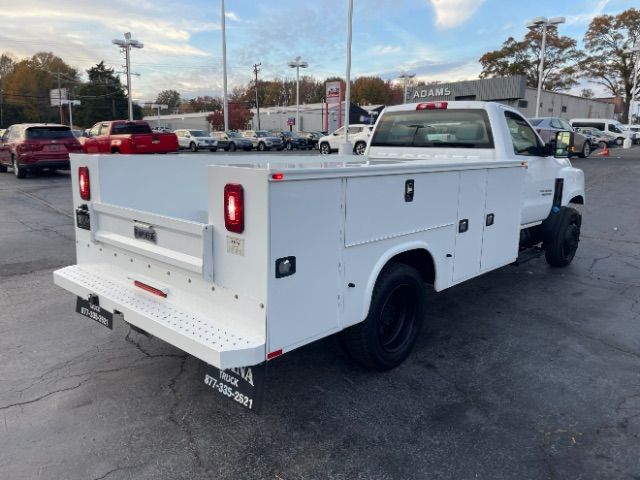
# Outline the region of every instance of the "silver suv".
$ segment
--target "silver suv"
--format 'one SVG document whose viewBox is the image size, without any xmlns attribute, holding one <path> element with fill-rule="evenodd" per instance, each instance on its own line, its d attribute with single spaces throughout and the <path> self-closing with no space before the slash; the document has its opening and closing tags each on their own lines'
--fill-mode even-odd
<svg viewBox="0 0 640 480">
<path fill-rule="evenodd" d="M 580 157 L 585 158 L 589 156 L 592 151 L 597 146 L 592 145 L 588 138 L 584 135 L 577 133 L 568 121 L 562 118 L 556 117 L 540 117 L 528 119 L 530 123 L 535 129 L 546 145 L 555 140 L 556 132 L 561 131 L 565 131 L 574 132 L 574 144 L 575 150 Z"/>
<path fill-rule="evenodd" d="M 260 151 L 263 151 L 272 149 L 282 150 L 284 149 L 284 145 L 281 139 L 266 131 L 260 131 L 249 130 L 241 132 L 244 137 L 250 139 L 254 148 Z"/>
</svg>

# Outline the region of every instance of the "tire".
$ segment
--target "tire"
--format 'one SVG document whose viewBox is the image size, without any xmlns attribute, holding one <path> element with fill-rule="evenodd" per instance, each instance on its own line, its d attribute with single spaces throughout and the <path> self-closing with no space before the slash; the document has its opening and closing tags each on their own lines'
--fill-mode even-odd
<svg viewBox="0 0 640 480">
<path fill-rule="evenodd" d="M 360 141 L 356 143 L 354 147 L 354 151 L 355 155 L 364 155 L 364 154 L 366 150 L 366 143 L 361 141 Z"/>
<path fill-rule="evenodd" d="M 599 148 L 604 149 L 606 145 L 607 146 L 608 146 L 607 142 L 603 141 L 602 141 L 600 142 L 599 143 Z"/>
<path fill-rule="evenodd" d="M 191 142 L 189 148 L 191 152 L 196 152 L 198 151 L 198 147 L 195 142 Z"/>
<path fill-rule="evenodd" d="M 320 153 L 325 155 L 329 155 L 331 153 L 331 149 L 329 144 L 325 142 L 320 145 Z"/>
<path fill-rule="evenodd" d="M 548 264 L 554 267 L 565 267 L 569 265 L 573 259 L 577 250 L 580 238 L 580 234 L 582 217 L 578 211 L 573 208 L 567 207 L 561 207 L 557 213 L 552 213 L 550 217 L 543 222 L 544 232 L 544 241 L 545 257 Z"/>
<path fill-rule="evenodd" d="M 590 142 L 586 141 L 585 141 L 583 145 L 583 148 L 580 154 L 579 153 L 579 157 L 584 158 L 588 158 L 590 154 L 592 149 L 591 148 Z"/>
<path fill-rule="evenodd" d="M 286 145 L 286 150 L 290 151 L 293 150 L 293 146 L 291 142 L 287 142 Z"/>
<path fill-rule="evenodd" d="M 8 171 L 8 167 L 4 165 L 0 164 L 0 173 L 6 173 Z"/>
<path fill-rule="evenodd" d="M 425 286 L 419 273 L 413 268 L 404 264 L 390 262 L 380 273 L 373 292 L 369 313 L 365 320 L 345 330 L 345 342 L 350 355 L 358 362 L 368 368 L 379 371 L 389 370 L 401 364 L 410 353 L 420 333 L 425 312 Z"/>
<path fill-rule="evenodd" d="M 261 151 L 265 151 L 266 149 L 266 145 L 264 143 L 260 142 L 257 147 L 257 150 Z"/>
<path fill-rule="evenodd" d="M 227 151 L 235 152 L 237 148 L 235 144 L 236 143 L 230 143 Z"/>
<path fill-rule="evenodd" d="M 216 152 L 217 150 L 217 148 L 210 148 L 211 153 L 212 152 Z"/>
<path fill-rule="evenodd" d="M 17 158 L 14 154 L 12 157 L 13 169 L 15 175 L 18 179 L 22 179 L 26 178 L 27 174 L 27 173 L 26 169 L 20 167 L 18 163 Z"/>
<path fill-rule="evenodd" d="M 621 146 L 623 143 L 624 139 L 622 138 L 616 138 L 616 145 Z"/>
</svg>

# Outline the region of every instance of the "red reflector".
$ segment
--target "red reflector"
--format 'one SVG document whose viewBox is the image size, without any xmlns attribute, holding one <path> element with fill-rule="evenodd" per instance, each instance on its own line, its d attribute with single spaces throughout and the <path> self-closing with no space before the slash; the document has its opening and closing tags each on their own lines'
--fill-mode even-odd
<svg viewBox="0 0 640 480">
<path fill-rule="evenodd" d="M 436 102 L 418 103 L 416 106 L 416 110 L 424 110 L 443 109 L 447 109 L 448 105 L 448 102 L 443 101 L 441 102 Z"/>
<path fill-rule="evenodd" d="M 224 188 L 224 210 L 225 226 L 228 231 L 236 233 L 242 233 L 244 230 L 244 204 L 243 187 L 239 184 L 227 184 Z"/>
<path fill-rule="evenodd" d="M 270 360 L 279 356 L 283 354 L 283 350 L 282 349 L 278 349 L 278 350 L 271 352 L 267 354 L 267 360 Z"/>
<path fill-rule="evenodd" d="M 135 279 L 134 284 L 135 286 L 140 288 L 148 292 L 162 297 L 165 298 L 167 297 L 167 293 L 161 290 L 146 284 L 136 280 Z"/>
<path fill-rule="evenodd" d="M 79 191 L 81 199 L 88 201 L 91 198 L 90 187 L 89 171 L 88 167 L 79 167 Z"/>
<path fill-rule="evenodd" d="M 272 179 L 277 180 L 282 180 L 284 178 L 284 174 L 282 173 L 276 173 L 272 174 Z"/>
</svg>

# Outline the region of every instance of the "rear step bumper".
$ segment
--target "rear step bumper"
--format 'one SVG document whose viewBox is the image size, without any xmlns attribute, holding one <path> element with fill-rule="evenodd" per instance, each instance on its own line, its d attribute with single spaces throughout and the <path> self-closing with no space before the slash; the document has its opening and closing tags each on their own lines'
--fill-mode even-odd
<svg viewBox="0 0 640 480">
<path fill-rule="evenodd" d="M 99 296 L 100 306 L 108 311 L 120 311 L 128 323 L 140 328 L 213 366 L 223 369 L 255 365 L 264 361 L 266 348 L 263 339 L 251 338 L 233 331 L 210 318 L 203 318 L 178 308 L 165 299 L 150 294 L 108 276 L 91 267 L 91 271 L 79 265 L 74 265 L 54 271 L 54 283 L 82 298 L 88 298 L 90 293 Z"/>
</svg>

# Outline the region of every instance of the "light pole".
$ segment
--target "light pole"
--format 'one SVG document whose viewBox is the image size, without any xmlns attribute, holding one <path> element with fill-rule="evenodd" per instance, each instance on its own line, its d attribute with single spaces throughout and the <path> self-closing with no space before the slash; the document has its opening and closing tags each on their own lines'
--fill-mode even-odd
<svg viewBox="0 0 640 480">
<path fill-rule="evenodd" d="M 127 79 L 128 107 L 129 117 L 129 121 L 133 120 L 132 92 L 131 87 L 130 54 L 131 48 L 143 49 L 144 45 L 143 43 L 131 38 L 131 32 L 124 33 L 125 40 L 117 39 L 112 40 L 112 43 L 120 47 L 125 54 Z"/>
<path fill-rule="evenodd" d="M 632 114 L 631 110 L 633 105 L 636 90 L 637 86 L 638 66 L 640 54 L 640 46 L 636 46 L 632 48 L 624 51 L 624 53 L 631 55 L 634 59 L 634 68 L 632 73 L 633 77 L 631 96 L 628 111 L 627 128 L 626 133 L 626 137 L 623 143 L 623 148 L 627 149 L 631 148 L 633 142 L 631 138 L 631 118 Z"/>
<path fill-rule="evenodd" d="M 221 0 L 221 25 L 222 43 L 223 77 L 223 105 L 224 127 L 225 132 L 229 130 L 228 121 L 228 108 L 227 85 L 227 76 L 226 53 L 226 36 L 225 17 L 225 13 L 224 0 Z"/>
<path fill-rule="evenodd" d="M 339 145 L 339 154 L 346 155 L 353 155 L 353 147 L 349 140 L 349 124 L 350 102 L 350 84 L 351 62 L 352 30 L 353 4 L 353 0 L 348 0 L 347 32 L 346 58 L 346 77 L 345 100 L 345 120 L 344 124 L 345 134 L 344 138 L 345 140 L 343 144 Z"/>
<path fill-rule="evenodd" d="M 404 90 L 403 104 L 407 104 L 407 81 L 415 77 L 415 74 L 409 74 L 405 73 L 400 76 L 400 77 L 403 81 L 403 92 Z"/>
<path fill-rule="evenodd" d="M 296 132 L 300 132 L 300 118 L 299 116 L 300 112 L 299 108 L 300 104 L 299 97 L 299 68 L 308 68 L 308 64 L 306 61 L 302 61 L 300 56 L 297 56 L 295 60 L 288 63 L 288 67 L 296 69 Z"/>
<path fill-rule="evenodd" d="M 166 110 L 170 107 L 166 104 L 155 104 L 155 103 L 150 106 L 153 109 L 157 109 L 157 117 L 156 126 L 160 128 L 160 111 L 162 110 Z"/>
<path fill-rule="evenodd" d="M 535 117 L 539 116 L 540 99 L 543 80 L 544 58 L 545 53 L 547 29 L 551 27 L 565 22 L 565 17 L 554 17 L 550 19 L 543 17 L 537 17 L 527 24 L 527 28 L 531 30 L 537 30 L 538 27 L 542 27 L 542 37 L 539 66 L 537 94 Z"/>
</svg>

